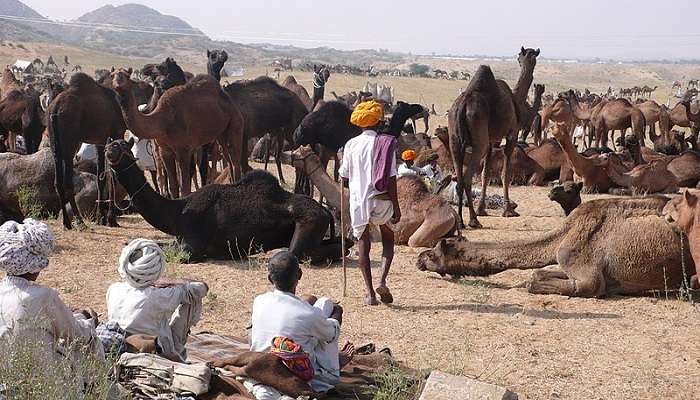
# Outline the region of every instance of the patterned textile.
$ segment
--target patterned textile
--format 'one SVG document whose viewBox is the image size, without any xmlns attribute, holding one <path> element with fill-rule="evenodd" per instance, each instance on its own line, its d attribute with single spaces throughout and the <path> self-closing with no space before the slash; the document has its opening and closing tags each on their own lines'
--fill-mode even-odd
<svg viewBox="0 0 700 400">
<path fill-rule="evenodd" d="M 38 273 L 49 265 L 48 257 L 54 249 L 54 236 L 46 224 L 27 217 L 22 224 L 10 220 L 0 226 L 0 270 L 11 276 L 19 276 L 30 273 Z"/>
<path fill-rule="evenodd" d="M 272 342 L 270 352 L 282 360 L 283 364 L 295 375 L 301 379 L 308 381 L 312 380 L 314 376 L 314 370 L 309 357 L 308 353 L 304 352 L 300 345 L 296 343 L 291 339 L 284 337 L 275 337 Z"/>
<path fill-rule="evenodd" d="M 110 321 L 110 322 L 100 324 L 96 329 L 97 336 L 103 346 L 105 354 L 113 354 L 118 356 L 125 352 L 126 348 L 125 339 L 126 335 L 126 331 L 121 328 L 118 323 Z"/>
</svg>

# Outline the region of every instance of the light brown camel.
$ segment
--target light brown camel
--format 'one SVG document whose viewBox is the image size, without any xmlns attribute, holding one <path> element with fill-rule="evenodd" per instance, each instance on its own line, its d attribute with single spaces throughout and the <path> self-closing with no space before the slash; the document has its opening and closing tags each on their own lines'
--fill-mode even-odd
<svg viewBox="0 0 700 400">
<path fill-rule="evenodd" d="M 531 185 L 540 186 L 544 185 L 545 179 L 545 171 L 536 161 L 529 157 L 525 149 L 519 145 L 516 145 L 511 153 L 510 160 L 513 171 L 511 178 L 512 183 L 518 185 Z M 505 157 L 503 148 L 494 148 L 492 151 L 490 166 L 491 171 L 488 175 L 492 176 L 491 183 L 502 184 L 498 176 L 498 172 L 502 170 Z"/>
<path fill-rule="evenodd" d="M 285 79 L 282 84 L 282 86 L 290 90 L 296 94 L 304 105 L 306 107 L 307 111 L 311 111 L 313 105 L 313 101 L 309 95 L 308 92 L 304 86 L 300 85 L 292 75 L 288 75 Z"/>
<path fill-rule="evenodd" d="M 22 90 L 22 85 L 20 81 L 16 79 L 14 74 L 8 66 L 4 70 L 0 79 L 0 100 L 4 99 L 11 91 L 16 90 Z"/>
<path fill-rule="evenodd" d="M 193 152 L 202 146 L 216 141 L 222 146 L 224 155 L 229 163 L 230 172 L 237 181 L 240 177 L 241 171 L 240 150 L 243 145 L 242 133 L 243 121 L 240 111 L 222 90 L 218 82 L 210 76 L 199 76 L 183 85 L 174 87 L 168 90 L 161 96 L 155 109 L 148 114 L 144 114 L 139 111 L 132 92 L 132 82 L 128 71 L 120 70 L 113 74 L 114 88 L 120 96 L 120 106 L 128 128 L 140 139 L 156 139 L 159 145 L 171 150 L 174 154 L 177 165 L 176 171 L 168 168 L 169 187 L 174 198 L 191 194 L 191 163 Z M 180 193 L 173 193 L 175 189 L 179 183 Z"/>
<path fill-rule="evenodd" d="M 647 128 L 648 126 L 650 138 L 656 135 L 656 124 L 661 122 L 660 121 L 664 112 L 663 107 L 651 99 L 640 104 L 635 105 L 642 113 L 644 117 Z M 667 130 L 668 123 L 664 124 L 660 124 L 660 129 L 663 131 Z"/>
<path fill-rule="evenodd" d="M 455 212 L 449 204 L 442 197 L 430 194 L 425 184 L 419 177 L 408 176 L 397 179 L 397 193 L 402 214 L 401 220 L 395 227 L 397 244 L 413 247 L 432 247 L 442 238 L 455 234 L 457 217 Z M 323 168 L 319 156 L 314 153 L 310 146 L 301 146 L 292 153 L 293 165 L 297 168 L 302 169 L 321 193 L 334 208 L 340 209 L 341 198 L 338 184 L 328 174 Z M 349 216 L 349 192 L 343 188 L 345 215 Z"/>
<path fill-rule="evenodd" d="M 525 149 L 526 154 L 532 159 L 544 170 L 545 180 L 549 181 L 558 179 L 560 183 L 569 180 L 570 170 L 567 156 L 557 141 L 553 139 L 547 139 L 538 146 Z"/>
<path fill-rule="evenodd" d="M 700 262 L 700 208 L 697 193 L 692 193 L 688 191 L 684 191 L 683 195 L 674 198 L 668 202 L 663 211 L 664 216 L 668 222 L 674 225 L 687 235 L 689 245 L 693 260 L 696 265 Z M 700 288 L 700 284 L 698 277 L 697 267 L 686 272 L 693 275 L 690 279 L 690 288 L 695 289 Z"/>
<path fill-rule="evenodd" d="M 605 168 L 611 180 L 618 186 L 629 189 L 632 194 L 661 193 L 675 193 L 678 189 L 676 178 L 667 168 L 673 157 L 667 157 L 655 160 L 645 164 L 641 164 L 628 171 L 624 171 L 624 168 Z M 606 156 L 601 156 L 605 159 L 610 159 Z"/>
<path fill-rule="evenodd" d="M 614 99 L 603 103 L 592 112 L 591 119 L 591 126 L 596 139 L 596 147 L 607 146 L 608 142 L 608 131 L 622 130 L 623 134 L 628 128 L 632 128 L 632 133 L 644 144 L 644 134 L 646 125 L 643 113 L 626 99 Z"/>
<path fill-rule="evenodd" d="M 525 102 L 532 83 L 534 70 L 539 50 L 521 48 L 518 59 L 522 70 L 514 91 L 502 80 L 496 80 L 491 69 L 487 66 L 480 66 L 474 75 L 468 87 L 456 100 L 448 114 L 450 145 L 458 186 L 460 227 L 464 226 L 462 211 L 463 197 L 466 192 L 470 217 L 469 226 L 473 228 L 481 227 L 476 215 L 487 215 L 485 207 L 491 155 L 491 147 L 499 144 L 505 139 L 504 155 L 505 159 L 502 175 L 504 194 L 504 217 L 514 217 L 519 215 L 512 207 L 509 194 L 509 187 L 512 173 L 510 157 L 517 139 L 518 123 L 516 107 L 521 107 Z M 482 159 L 485 159 L 482 175 L 482 184 L 481 199 L 478 211 L 474 211 L 472 195 L 472 173 L 479 165 Z"/>
<path fill-rule="evenodd" d="M 609 161 L 601 160 L 599 155 L 595 155 L 586 157 L 578 153 L 572 142 L 567 125 L 563 123 L 553 125 L 552 134 L 559 143 L 564 152 L 567 156 L 569 164 L 575 173 L 583 182 L 585 191 L 604 193 L 615 185 L 608 175 L 606 168 L 609 164 Z"/>
<path fill-rule="evenodd" d="M 668 165 L 667 169 L 674 175 L 679 187 L 697 187 L 700 182 L 700 153 L 692 151 L 687 151 L 672 160 Z"/>
<path fill-rule="evenodd" d="M 529 293 L 585 297 L 600 297 L 617 294 L 636 295 L 652 291 L 678 287 L 683 279 L 682 260 L 688 264 L 688 273 L 694 270 L 687 242 L 683 246 L 678 231 L 662 218 L 662 211 L 670 199 L 662 196 L 650 196 L 642 198 L 592 200 L 577 207 L 560 227 L 533 239 L 504 242 L 470 242 L 463 238 L 442 239 L 434 249 L 423 252 L 418 258 L 417 266 L 421 270 L 456 276 L 479 276 L 490 275 L 512 269 L 536 269 L 527 285 Z"/>
</svg>

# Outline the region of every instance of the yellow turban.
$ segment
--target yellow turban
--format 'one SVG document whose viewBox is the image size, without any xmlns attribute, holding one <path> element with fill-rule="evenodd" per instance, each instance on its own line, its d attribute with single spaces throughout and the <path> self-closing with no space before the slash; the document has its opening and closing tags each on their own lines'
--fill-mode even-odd
<svg viewBox="0 0 700 400">
<path fill-rule="evenodd" d="M 402 160 L 405 161 L 411 161 L 415 160 L 416 156 L 416 152 L 412 150 L 405 150 L 401 155 Z"/>
<path fill-rule="evenodd" d="M 366 101 L 357 105 L 352 114 L 351 119 L 352 124 L 362 128 L 367 128 L 375 126 L 383 119 L 383 106 L 379 103 L 375 101 Z"/>
</svg>

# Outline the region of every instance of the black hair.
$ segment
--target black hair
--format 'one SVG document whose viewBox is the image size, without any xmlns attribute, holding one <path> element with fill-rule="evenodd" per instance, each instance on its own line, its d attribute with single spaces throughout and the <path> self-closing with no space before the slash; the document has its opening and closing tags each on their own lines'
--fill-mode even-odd
<svg viewBox="0 0 700 400">
<path fill-rule="evenodd" d="M 299 265 L 297 257 L 292 253 L 287 251 L 283 251 L 274 255 L 268 264 L 268 275 L 270 280 L 278 290 L 289 292 L 293 290 L 296 283 L 299 277 Z"/>
</svg>

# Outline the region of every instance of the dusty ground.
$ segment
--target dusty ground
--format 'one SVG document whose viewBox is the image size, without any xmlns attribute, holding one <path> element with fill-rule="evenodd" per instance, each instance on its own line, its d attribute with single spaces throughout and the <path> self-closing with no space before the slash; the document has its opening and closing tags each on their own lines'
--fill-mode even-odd
<svg viewBox="0 0 700 400">
<path fill-rule="evenodd" d="M 691 399 L 700 381 L 700 348 L 697 339 L 700 328 L 700 315 L 689 303 L 678 300 L 676 293 L 636 298 L 582 299 L 528 294 L 520 285 L 529 278 L 530 272 L 521 271 L 505 272 L 486 279 L 447 280 L 433 274 L 418 271 L 414 265 L 419 249 L 399 247 L 389 282 L 396 299 L 394 306 L 363 307 L 362 279 L 353 256 L 348 264 L 348 297 L 342 298 L 342 269 L 339 264 L 321 268 L 305 267 L 300 292 L 330 295 L 341 301 L 346 310 L 342 339 L 359 344 L 373 342 L 379 347 L 390 347 L 397 358 L 416 368 L 437 368 L 453 373 L 468 375 L 509 387 L 525 399 Z M 75 306 L 90 306 L 105 315 L 105 293 L 109 284 L 119 279 L 116 268 L 119 251 L 131 238 L 144 237 L 166 242 L 172 239 L 152 228 L 137 215 L 120 218 L 121 229 L 93 227 L 87 232 L 64 232 L 56 221 L 49 221 L 58 237 L 58 248 L 49 268 L 40 278 L 42 283 L 58 289 L 68 303 Z M 264 268 L 264 259 L 256 258 L 248 261 L 205 263 L 194 265 L 169 265 L 168 276 L 205 280 L 212 288 L 205 302 L 203 319 L 197 329 L 244 336 L 254 296 L 269 289 Z M 495 216 L 483 218 L 484 230 L 464 232 L 470 240 L 507 240 L 537 235 L 562 223 L 563 212 L 546 198 L 547 188 L 518 187 L 512 192 L 523 217 L 508 219 Z M 375 247 L 372 258 L 378 259 L 379 253 Z"/>
</svg>

